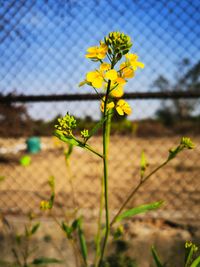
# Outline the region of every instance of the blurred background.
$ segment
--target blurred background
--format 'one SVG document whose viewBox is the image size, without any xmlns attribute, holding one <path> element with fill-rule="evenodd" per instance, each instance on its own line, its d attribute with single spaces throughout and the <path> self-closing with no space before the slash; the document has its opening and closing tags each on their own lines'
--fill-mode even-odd
<svg viewBox="0 0 200 267">
<path fill-rule="evenodd" d="M 139 180 L 140 158 L 143 150 L 149 163 L 148 173 L 167 158 L 169 149 L 179 143 L 181 136 L 191 137 L 196 144 L 196 150 L 184 152 L 158 173 L 144 186 L 129 206 L 144 204 L 150 201 L 165 200 L 165 206 L 158 211 L 149 213 L 142 219 L 152 218 L 199 226 L 200 218 L 199 206 L 200 202 L 200 167 L 199 163 L 200 119 L 200 6 L 198 0 L 147 0 L 56 0 L 1 0 L 0 5 L 0 168 L 0 212 L 18 216 L 31 212 L 41 214 L 39 207 L 41 199 L 48 199 L 50 192 L 48 181 L 49 177 L 54 176 L 56 181 L 56 214 L 61 215 L 66 211 L 74 208 L 72 193 L 75 198 L 75 206 L 79 206 L 88 220 L 98 215 L 97 203 L 101 185 L 101 161 L 86 151 L 74 147 L 70 162 L 71 170 L 67 169 L 64 154 L 68 147 L 54 139 L 52 134 L 57 118 L 67 112 L 74 115 L 78 122 L 78 130 L 85 128 L 91 129 L 101 116 L 98 99 L 94 97 L 90 87 L 77 87 L 88 71 L 94 69 L 97 65 L 85 58 L 86 48 L 96 45 L 111 31 L 121 31 L 131 36 L 133 43 L 132 52 L 139 54 L 139 60 L 145 63 L 145 69 L 137 71 L 136 76 L 127 84 L 125 97 L 133 109 L 132 115 L 126 118 L 114 116 L 110 149 L 110 206 L 113 213 L 127 195 L 131 187 L 135 186 Z M 99 131 L 90 143 L 101 151 L 101 139 Z"/>
</svg>

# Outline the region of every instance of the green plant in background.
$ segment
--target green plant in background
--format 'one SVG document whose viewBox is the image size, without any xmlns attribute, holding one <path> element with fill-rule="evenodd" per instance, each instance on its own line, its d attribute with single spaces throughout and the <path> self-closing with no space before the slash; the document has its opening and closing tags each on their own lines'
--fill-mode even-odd
<svg viewBox="0 0 200 267">
<path fill-rule="evenodd" d="M 194 145 L 189 138 L 183 137 L 179 145 L 169 151 L 169 156 L 162 164 L 146 175 L 148 164 L 144 152 L 142 153 L 140 174 L 141 178 L 137 186 L 132 189 L 126 198 L 122 203 L 114 217 L 110 219 L 108 184 L 109 175 L 108 160 L 108 155 L 111 124 L 113 113 L 117 112 L 119 116 L 130 115 L 132 111 L 130 105 L 122 98 L 124 93 L 124 88 L 130 78 L 134 77 L 137 69 L 144 68 L 144 64 L 138 60 L 138 56 L 129 52 L 132 45 L 131 39 L 128 35 L 118 32 L 111 32 L 101 41 L 99 46 L 91 47 L 87 50 L 86 57 L 98 65 L 95 69 L 87 73 L 85 79 L 80 84 L 80 86 L 87 85 L 91 87 L 99 97 L 100 103 L 100 108 L 102 112 L 102 118 L 91 130 L 83 129 L 80 134 L 74 133 L 77 126 L 76 119 L 68 113 L 63 117 L 58 119 L 58 123 L 55 126 L 55 130 L 54 134 L 62 141 L 72 146 L 77 146 L 89 151 L 101 159 L 103 163 L 103 175 L 102 182 L 101 199 L 98 224 L 98 231 L 95 239 L 96 249 L 95 258 L 93 262 L 89 262 L 86 242 L 83 230 L 83 216 L 77 216 L 73 219 L 68 221 L 57 222 L 66 235 L 67 239 L 71 242 L 80 259 L 76 265 L 101 267 L 106 265 L 104 258 L 109 236 L 113 227 L 124 219 L 152 210 L 157 209 L 162 206 L 163 201 L 159 201 L 126 210 L 127 205 L 132 199 L 140 188 L 154 174 L 176 157 L 179 153 L 185 149 L 193 149 Z M 102 127 L 102 141 L 103 147 L 102 151 L 98 151 L 88 143 L 90 138 Z M 41 201 L 41 208 L 45 210 L 52 210 L 55 195 L 54 184 L 52 180 L 49 184 L 51 188 L 52 193 L 49 201 Z M 105 211 L 105 226 L 102 227 L 103 219 L 103 208 Z M 71 153 L 70 147 L 68 153 L 66 153 L 66 163 Z M 114 266 L 123 266 L 117 264 Z M 134 266 L 130 264 L 126 266 Z"/>
<path fill-rule="evenodd" d="M 7 267 L 30 267 L 43 265 L 41 266 L 47 266 L 50 264 L 63 263 L 59 260 L 54 258 L 44 257 L 37 257 L 38 249 L 39 249 L 37 245 L 33 245 L 32 241 L 40 226 L 40 222 L 32 222 L 35 218 L 34 214 L 30 214 L 29 217 L 29 221 L 28 223 L 24 225 L 24 231 L 21 233 L 16 233 L 16 231 L 11 225 L 5 216 L 1 216 L 3 217 L 1 219 L 6 229 L 8 234 L 10 234 L 14 236 L 14 241 L 13 239 L 11 250 L 14 260 L 15 261 L 10 262 L 2 260 L 0 260 L 0 266 Z"/>
<path fill-rule="evenodd" d="M 198 247 L 194 244 L 191 242 L 186 242 L 185 245 L 185 255 L 184 266 L 182 267 L 200 267 L 200 255 L 197 255 L 198 249 Z M 155 248 L 156 247 L 152 247 L 151 251 L 152 253 L 153 258 L 156 265 L 156 267 L 165 267 L 168 265 L 166 264 L 161 263 L 161 261 Z"/>
</svg>

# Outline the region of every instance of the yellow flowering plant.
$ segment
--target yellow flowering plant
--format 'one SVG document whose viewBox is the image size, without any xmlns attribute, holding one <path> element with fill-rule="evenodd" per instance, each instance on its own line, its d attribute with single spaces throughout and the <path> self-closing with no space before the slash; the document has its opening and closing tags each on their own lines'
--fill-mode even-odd
<svg viewBox="0 0 200 267">
<path fill-rule="evenodd" d="M 78 85 L 89 85 L 100 98 L 100 109 L 102 113 L 102 119 L 98 122 L 94 128 L 89 131 L 84 128 L 79 135 L 73 133 L 77 123 L 74 117 L 67 113 L 63 118 L 59 118 L 55 130 L 54 135 L 64 142 L 70 145 L 70 149 L 74 146 L 78 146 L 91 152 L 100 157 L 103 163 L 103 172 L 101 198 L 97 235 L 95 239 L 96 251 L 94 261 L 88 260 L 87 245 L 84 235 L 83 228 L 83 216 L 79 217 L 76 216 L 72 222 L 68 223 L 64 221 L 58 223 L 68 239 L 75 246 L 72 240 L 75 239 L 78 243 L 76 246 L 79 253 L 81 266 L 101 267 L 105 266 L 104 256 L 110 233 L 113 226 L 125 219 L 135 215 L 159 208 L 163 203 L 163 201 L 159 201 L 126 210 L 127 205 L 140 188 L 149 178 L 177 156 L 177 154 L 186 149 L 193 149 L 194 145 L 190 139 L 186 137 L 182 138 L 180 144 L 176 147 L 170 150 L 168 158 L 162 164 L 146 175 L 146 171 L 148 167 L 148 163 L 144 153 L 142 153 L 140 171 L 141 177 L 140 181 L 136 187 L 132 188 L 130 192 L 119 208 L 114 217 L 110 219 L 108 191 L 109 166 L 108 165 L 108 151 L 112 116 L 115 111 L 121 116 L 132 114 L 132 109 L 128 102 L 123 99 L 124 89 L 129 79 L 134 78 L 137 70 L 144 68 L 144 64 L 138 60 L 138 55 L 129 52 L 132 46 L 131 38 L 126 34 L 119 32 L 111 32 L 100 42 L 99 46 L 95 46 L 88 48 L 86 58 L 96 63 L 97 67 L 87 73 L 84 80 Z M 102 152 L 97 150 L 89 145 L 88 140 L 97 132 L 99 128 L 102 128 Z M 52 193 L 49 201 L 45 201 L 41 202 L 41 209 L 50 211 L 53 207 L 55 194 L 54 189 L 54 183 L 52 180 L 50 184 Z M 102 228 L 102 214 L 105 209 L 105 227 Z M 68 154 L 67 158 L 71 155 L 72 148 Z M 78 234 L 78 240 L 75 238 Z"/>
</svg>

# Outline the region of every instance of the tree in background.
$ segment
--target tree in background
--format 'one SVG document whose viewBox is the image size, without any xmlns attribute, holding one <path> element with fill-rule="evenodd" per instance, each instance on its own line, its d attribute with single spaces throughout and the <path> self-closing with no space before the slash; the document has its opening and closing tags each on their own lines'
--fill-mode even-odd
<svg viewBox="0 0 200 267">
<path fill-rule="evenodd" d="M 192 92 L 200 89 L 200 61 L 192 67 L 188 59 L 183 59 L 178 65 L 177 70 L 175 74 L 175 83 L 173 84 L 165 77 L 161 75 L 154 81 L 153 85 L 161 91 L 164 92 L 169 91 L 167 92 L 174 91 L 181 91 L 185 92 L 188 91 Z M 174 99 L 167 101 L 162 101 L 162 106 L 156 113 L 157 117 L 161 120 L 168 125 L 173 124 L 175 121 L 180 120 L 188 119 L 192 116 L 192 112 L 196 109 L 197 105 L 197 100 L 185 99 Z"/>
</svg>

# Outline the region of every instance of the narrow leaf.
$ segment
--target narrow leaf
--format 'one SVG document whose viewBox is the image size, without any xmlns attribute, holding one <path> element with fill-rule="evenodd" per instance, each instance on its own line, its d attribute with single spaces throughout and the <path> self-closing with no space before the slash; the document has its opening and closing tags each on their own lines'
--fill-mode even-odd
<svg viewBox="0 0 200 267">
<path fill-rule="evenodd" d="M 91 138 L 99 129 L 100 127 L 101 129 L 101 127 L 106 120 L 108 118 L 104 117 L 97 123 L 96 124 L 89 132 L 89 137 L 87 139 L 88 141 L 90 137 Z"/>
<path fill-rule="evenodd" d="M 148 166 L 147 160 L 145 155 L 144 151 L 142 151 L 140 165 L 140 172 L 141 180 L 143 178 L 146 170 Z"/>
<path fill-rule="evenodd" d="M 79 239 L 81 250 L 82 255 L 85 262 L 86 264 L 87 262 L 87 247 L 84 235 L 82 228 L 82 223 L 81 218 L 78 225 L 78 233 Z"/>
<path fill-rule="evenodd" d="M 72 223 L 72 225 L 71 226 L 73 231 L 75 231 L 78 227 L 80 222 L 78 221 L 81 219 L 75 219 Z"/>
<path fill-rule="evenodd" d="M 62 261 L 54 258 L 50 258 L 40 257 L 42 258 L 37 258 L 33 260 L 32 264 L 36 265 L 51 264 L 56 263 L 60 263 L 58 264 L 62 263 Z"/>
<path fill-rule="evenodd" d="M 153 247 L 152 246 L 151 250 L 154 260 L 156 264 L 156 267 L 164 267 L 163 263 L 162 265 L 161 262 L 158 256 L 155 248 Z"/>
<path fill-rule="evenodd" d="M 31 233 L 33 236 L 34 232 L 35 234 L 38 229 L 40 225 L 40 223 L 36 223 L 35 226 L 34 224 L 31 230 Z"/>
<path fill-rule="evenodd" d="M 79 146 L 79 142 L 75 139 L 72 137 L 68 136 L 64 136 L 59 130 L 55 130 L 54 133 L 54 135 L 60 139 L 60 140 L 64 142 L 72 145 Z"/>
<path fill-rule="evenodd" d="M 195 252 L 198 250 L 198 247 L 190 241 L 188 242 L 186 242 L 185 245 L 185 267 L 189 267 L 193 261 Z"/>
<path fill-rule="evenodd" d="M 73 238 L 72 237 L 72 231 L 73 231 L 72 227 L 71 227 L 67 225 L 63 222 L 62 223 L 62 228 L 66 234 L 69 239 Z"/>
<path fill-rule="evenodd" d="M 191 265 L 191 267 L 200 267 L 200 256 L 196 258 Z"/>
<path fill-rule="evenodd" d="M 65 153 L 65 157 L 67 161 L 68 160 L 73 150 L 73 145 L 71 144 L 69 144 L 68 149 Z"/>
<path fill-rule="evenodd" d="M 131 209 L 128 210 L 124 212 L 117 217 L 116 221 L 118 221 L 118 222 L 126 218 L 128 218 L 134 216 L 138 214 L 144 213 L 148 211 L 153 210 L 160 208 L 163 203 L 163 201 L 160 201 L 152 203 L 146 205 L 142 205 L 138 207 Z"/>
</svg>

